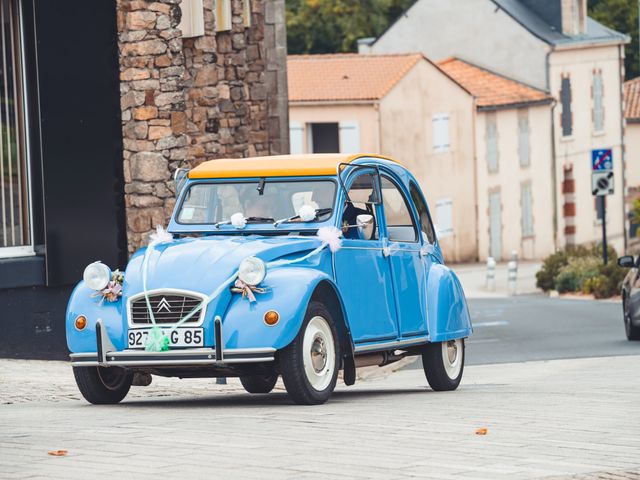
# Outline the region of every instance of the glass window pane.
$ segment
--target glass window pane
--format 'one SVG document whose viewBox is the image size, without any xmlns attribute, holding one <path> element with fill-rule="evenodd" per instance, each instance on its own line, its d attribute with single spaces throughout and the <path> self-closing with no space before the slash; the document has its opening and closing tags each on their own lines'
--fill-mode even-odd
<svg viewBox="0 0 640 480">
<path fill-rule="evenodd" d="M 2 55 L 0 59 L 0 248 L 25 246 L 31 244 L 27 182 L 26 158 L 25 157 L 21 81 L 22 77 L 19 46 L 19 25 L 15 3 L 11 1 L 2 1 L 0 9 L 0 19 Z"/>
<path fill-rule="evenodd" d="M 356 224 L 357 216 L 363 214 L 373 215 L 374 219 L 374 227 L 372 236 L 369 240 L 379 239 L 378 226 L 377 210 L 373 202 L 375 198 L 375 175 L 371 173 L 363 173 L 356 177 L 349 189 L 348 194 L 350 201 L 345 203 L 341 225 L 344 237 L 351 239 L 360 239 Z"/>
<path fill-rule="evenodd" d="M 409 208 L 407 200 L 403 194 L 395 184 L 387 177 L 383 176 L 381 180 L 383 205 L 389 240 L 393 241 L 412 242 L 417 242 L 416 228 Z"/>
<path fill-rule="evenodd" d="M 435 235 L 432 224 L 426 204 L 416 186 L 412 183 L 410 187 L 410 194 L 419 216 L 421 232 L 422 232 L 426 242 L 433 244 L 435 243 Z"/>
</svg>

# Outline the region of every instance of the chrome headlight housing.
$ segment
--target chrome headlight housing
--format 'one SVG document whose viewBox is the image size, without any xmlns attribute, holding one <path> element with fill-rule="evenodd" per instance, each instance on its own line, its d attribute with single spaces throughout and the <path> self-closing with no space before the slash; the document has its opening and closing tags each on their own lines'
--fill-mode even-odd
<svg viewBox="0 0 640 480">
<path fill-rule="evenodd" d="M 259 285 L 264 280 L 266 273 L 266 265 L 262 260 L 253 256 L 244 259 L 240 264 L 238 272 L 238 277 L 240 280 L 248 285 L 255 286 Z"/>
<path fill-rule="evenodd" d="M 107 287 L 112 276 L 110 268 L 101 262 L 97 261 L 90 264 L 85 268 L 83 275 L 83 279 L 87 286 L 92 289 L 98 291 L 102 290 Z"/>
</svg>

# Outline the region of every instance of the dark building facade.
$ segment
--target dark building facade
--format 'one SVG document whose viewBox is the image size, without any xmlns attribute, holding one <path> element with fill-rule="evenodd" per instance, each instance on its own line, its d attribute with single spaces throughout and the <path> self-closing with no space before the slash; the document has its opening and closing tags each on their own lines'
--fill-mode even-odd
<svg viewBox="0 0 640 480">
<path fill-rule="evenodd" d="M 97 0 L 89 2 L 80 0 L 1 0 L 2 48 L 0 86 L 0 329 L 0 356 L 47 358 L 66 358 L 64 319 L 67 298 L 86 265 L 98 259 L 115 268 L 123 268 L 129 255 L 146 242 L 149 231 L 157 225 L 165 225 L 174 203 L 172 176 L 178 165 L 189 166 L 214 158 L 283 153 L 288 150 L 288 138 L 284 1 L 210 0 Z"/>
</svg>

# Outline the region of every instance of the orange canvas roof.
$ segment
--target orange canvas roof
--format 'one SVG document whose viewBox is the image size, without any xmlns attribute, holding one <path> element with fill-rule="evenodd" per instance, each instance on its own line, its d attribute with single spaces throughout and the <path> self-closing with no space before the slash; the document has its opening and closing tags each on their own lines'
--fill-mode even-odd
<svg viewBox="0 0 640 480">
<path fill-rule="evenodd" d="M 316 101 L 353 101 L 376 100 L 383 98 L 418 62 L 425 58 L 420 54 L 392 54 L 386 55 L 342 54 L 329 54 L 325 55 L 294 55 L 287 58 L 289 100 L 293 102 Z"/>
<path fill-rule="evenodd" d="M 624 82 L 624 88 L 625 118 L 632 121 L 640 122 L 640 77 Z"/>
<path fill-rule="evenodd" d="M 204 162 L 189 172 L 189 178 L 246 178 L 300 176 L 314 176 L 335 175 L 339 163 L 349 163 L 361 157 L 367 157 L 382 158 L 388 160 L 393 160 L 379 155 L 365 154 L 310 154 L 306 155 L 288 155 L 230 159 L 218 159 Z"/>
<path fill-rule="evenodd" d="M 455 81 L 477 98 L 477 107 L 502 107 L 520 104 L 552 102 L 552 98 L 549 94 L 543 91 L 497 74 L 459 59 L 455 58 L 449 58 L 436 63 L 440 68 Z"/>
</svg>

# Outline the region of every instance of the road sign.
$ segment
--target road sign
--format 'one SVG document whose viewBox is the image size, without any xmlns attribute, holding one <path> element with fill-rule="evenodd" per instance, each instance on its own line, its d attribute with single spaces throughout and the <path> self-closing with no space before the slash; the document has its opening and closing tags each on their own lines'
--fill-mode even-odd
<svg viewBox="0 0 640 480">
<path fill-rule="evenodd" d="M 613 154 L 612 149 L 593 149 L 592 152 L 592 172 L 602 171 L 606 171 L 613 170 Z"/>
<path fill-rule="evenodd" d="M 592 192 L 593 196 L 603 196 L 610 195 L 614 193 L 613 171 L 592 171 Z"/>
</svg>

